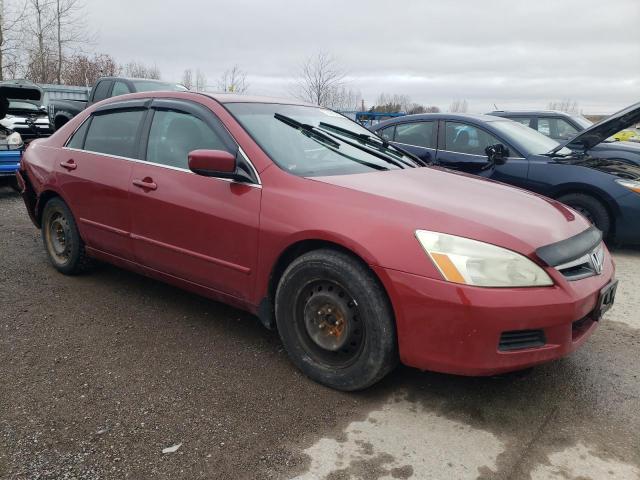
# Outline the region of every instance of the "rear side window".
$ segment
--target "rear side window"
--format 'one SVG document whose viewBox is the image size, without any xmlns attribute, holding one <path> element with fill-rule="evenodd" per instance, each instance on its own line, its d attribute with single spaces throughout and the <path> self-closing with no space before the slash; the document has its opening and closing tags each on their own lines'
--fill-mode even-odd
<svg viewBox="0 0 640 480">
<path fill-rule="evenodd" d="M 395 139 L 396 142 L 428 148 L 436 148 L 434 138 L 434 130 L 435 122 L 416 122 L 412 123 L 401 124 L 396 126 Z"/>
<path fill-rule="evenodd" d="M 93 102 L 98 102 L 107 98 L 109 95 L 112 83 L 112 81 L 108 80 L 100 81 L 95 88 L 93 99 Z"/>
<path fill-rule="evenodd" d="M 83 147 L 85 137 L 90 121 L 87 119 L 76 131 L 68 142 L 67 145 L 68 148 L 82 149 Z"/>
<path fill-rule="evenodd" d="M 126 94 L 131 93 L 129 87 L 124 82 L 120 81 L 116 81 L 113 88 L 111 95 L 113 97 Z"/>
<path fill-rule="evenodd" d="M 486 156 L 485 149 L 489 146 L 501 143 L 497 138 L 481 129 L 471 125 L 455 122 L 446 122 L 445 149 L 452 152 Z"/>
<path fill-rule="evenodd" d="M 128 110 L 126 111 L 119 111 L 96 115 L 92 119 L 85 141 L 84 149 L 89 151 L 130 158 L 135 158 L 137 147 L 136 140 L 138 128 L 146 110 Z"/>
<path fill-rule="evenodd" d="M 188 155 L 191 151 L 200 149 L 217 150 L 228 150 L 219 135 L 204 122 L 196 116 L 186 113 L 170 110 L 157 110 L 154 115 L 149 136 L 146 160 L 155 163 L 174 167 L 188 169 Z"/>
</svg>

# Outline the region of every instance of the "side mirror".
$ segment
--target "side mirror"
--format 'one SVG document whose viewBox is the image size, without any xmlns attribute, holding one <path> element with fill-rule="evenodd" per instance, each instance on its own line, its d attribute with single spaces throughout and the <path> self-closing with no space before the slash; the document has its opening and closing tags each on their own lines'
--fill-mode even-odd
<svg viewBox="0 0 640 480">
<path fill-rule="evenodd" d="M 500 165 L 505 164 L 507 159 L 509 155 L 509 149 L 502 144 L 497 144 L 486 147 L 485 152 L 491 164 Z"/>
<path fill-rule="evenodd" d="M 219 150 L 194 150 L 188 154 L 188 166 L 191 171 L 199 175 L 213 177 L 234 179 L 236 176 L 236 160 L 235 156 L 228 152 Z"/>
</svg>

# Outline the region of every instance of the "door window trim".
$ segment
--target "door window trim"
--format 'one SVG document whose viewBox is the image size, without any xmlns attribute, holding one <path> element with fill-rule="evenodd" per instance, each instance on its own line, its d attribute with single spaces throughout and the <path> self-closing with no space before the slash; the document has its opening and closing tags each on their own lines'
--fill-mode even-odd
<svg viewBox="0 0 640 480">
<path fill-rule="evenodd" d="M 236 156 L 240 156 L 253 173 L 256 182 L 239 182 L 235 180 L 216 177 L 207 177 L 214 179 L 241 185 L 245 185 L 256 188 L 262 188 L 262 182 L 259 173 L 245 152 L 217 115 L 205 106 L 193 101 L 171 98 L 154 98 L 119 101 L 113 102 L 98 108 L 89 115 L 70 135 L 62 148 L 67 150 L 81 152 L 155 166 L 197 175 L 191 170 L 148 161 L 145 159 L 151 125 L 154 114 L 153 103 L 159 103 L 163 105 L 175 104 L 177 108 L 160 108 L 164 110 L 172 110 L 193 114 L 220 135 L 223 142 L 230 141 L 235 147 Z M 121 110 L 136 110 L 144 108 L 145 114 L 136 133 L 136 140 L 138 144 L 136 151 L 135 158 L 121 156 L 93 151 L 84 149 L 87 134 L 92 124 L 89 124 L 82 142 L 82 149 L 68 147 L 69 143 L 77 131 L 87 122 L 91 122 L 96 114 Z M 207 121 L 206 116 L 214 119 L 215 123 Z M 183 105 L 187 108 L 179 108 Z"/>
</svg>

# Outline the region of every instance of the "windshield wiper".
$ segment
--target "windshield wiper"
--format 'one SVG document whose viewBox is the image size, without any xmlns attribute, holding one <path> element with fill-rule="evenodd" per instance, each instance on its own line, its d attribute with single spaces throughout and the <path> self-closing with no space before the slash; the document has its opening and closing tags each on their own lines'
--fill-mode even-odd
<svg viewBox="0 0 640 480">
<path fill-rule="evenodd" d="M 370 146 L 381 147 L 392 152 L 397 156 L 399 156 L 392 150 L 396 150 L 402 156 L 406 156 L 419 165 L 423 166 L 427 165 L 423 161 L 412 155 L 410 155 L 391 144 L 387 141 L 377 136 L 363 133 L 357 133 L 345 128 L 335 125 L 323 122 L 319 122 L 319 126 L 337 132 L 342 135 L 358 140 Z M 411 164 L 398 158 L 397 160 L 407 165 Z"/>
<path fill-rule="evenodd" d="M 317 129 L 311 125 L 302 123 L 290 117 L 278 113 L 274 113 L 274 118 L 298 130 L 305 135 L 313 138 L 329 145 L 334 148 L 338 149 L 341 145 L 328 135 Z"/>
</svg>

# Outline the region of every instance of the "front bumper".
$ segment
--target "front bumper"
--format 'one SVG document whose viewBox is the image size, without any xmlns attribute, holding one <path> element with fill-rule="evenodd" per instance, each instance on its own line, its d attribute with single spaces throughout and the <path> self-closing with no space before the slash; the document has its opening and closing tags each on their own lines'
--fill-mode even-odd
<svg viewBox="0 0 640 480">
<path fill-rule="evenodd" d="M 640 217 L 640 195 L 634 192 L 630 192 L 622 197 L 618 198 L 618 202 L 620 214 L 616 219 L 615 230 L 615 239 L 617 243 L 629 245 L 640 245 L 640 223 L 638 220 Z"/>
<path fill-rule="evenodd" d="M 602 275 L 550 287 L 509 289 L 482 288 L 459 285 L 374 266 L 389 293 L 395 311 L 400 358 L 404 364 L 421 369 L 454 374 L 478 376 L 498 374 L 527 368 L 565 356 L 582 345 L 599 323 L 595 313 L 600 290 L 614 279 L 614 265 L 608 253 Z M 525 330 L 543 330 L 545 342 L 542 346 L 506 351 L 498 349 L 502 333 Z"/>
</svg>

